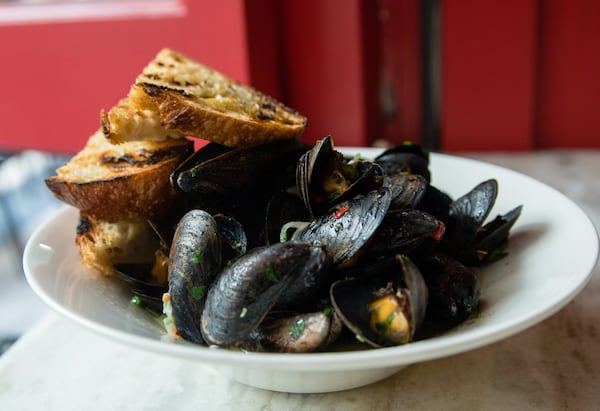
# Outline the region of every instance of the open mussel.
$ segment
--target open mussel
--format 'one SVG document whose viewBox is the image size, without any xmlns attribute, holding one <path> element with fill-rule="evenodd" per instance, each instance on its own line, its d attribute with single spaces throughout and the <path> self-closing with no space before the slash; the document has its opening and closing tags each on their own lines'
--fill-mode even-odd
<svg viewBox="0 0 600 411">
<path fill-rule="evenodd" d="M 263 321 L 260 326 L 247 337 L 242 346 L 245 350 L 254 351 L 281 352 L 292 353 L 305 353 L 323 350 L 337 340 L 341 334 L 343 326 L 341 321 L 332 309 L 313 312 L 299 313 L 283 315 L 279 313 L 272 314 Z"/>
<path fill-rule="evenodd" d="M 374 347 L 378 347 L 405 344 L 413 340 L 416 331 L 424 320 L 428 303 L 428 289 L 418 268 L 405 256 L 398 255 L 384 263 L 380 263 L 378 272 L 372 275 L 341 280 L 334 282 L 330 288 L 330 296 L 333 307 L 344 323 L 355 335 L 358 340 Z"/>
<path fill-rule="evenodd" d="M 475 266 L 487 264 L 501 257 L 504 253 L 503 247 L 507 241 L 509 232 L 511 228 L 520 216 L 522 207 L 518 206 L 505 215 L 500 215 L 492 221 L 485 224 L 486 219 L 489 215 L 496 201 L 498 190 L 498 182 L 494 179 L 487 179 L 462 196 L 450 203 L 448 211 L 447 233 L 443 242 L 443 250 L 466 265 Z"/>
<path fill-rule="evenodd" d="M 380 165 L 384 171 L 386 175 L 391 175 L 404 173 L 409 174 L 421 175 L 427 182 L 431 182 L 431 176 L 429 168 L 429 154 L 421 145 L 410 142 L 405 143 L 386 150 L 377 156 L 374 161 Z"/>
<path fill-rule="evenodd" d="M 359 193 L 363 193 L 380 187 L 383 183 L 383 171 L 379 165 L 370 161 L 362 161 L 358 159 L 347 159 L 339 152 L 335 150 L 331 136 L 327 136 L 315 144 L 312 148 L 301 156 L 296 169 L 296 185 L 307 208 L 313 217 L 318 217 L 328 210 L 334 205 L 342 201 L 346 200 Z"/>
</svg>

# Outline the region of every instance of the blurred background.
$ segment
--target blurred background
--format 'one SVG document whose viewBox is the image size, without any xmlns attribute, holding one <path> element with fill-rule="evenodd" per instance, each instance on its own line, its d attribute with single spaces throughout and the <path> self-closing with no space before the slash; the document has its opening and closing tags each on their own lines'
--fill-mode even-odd
<svg viewBox="0 0 600 411">
<path fill-rule="evenodd" d="M 285 102 L 307 116 L 310 123 L 303 137 L 309 143 L 330 133 L 338 146 L 384 146 L 412 140 L 431 150 L 448 152 L 595 149 L 600 148 L 600 122 L 595 120 L 600 102 L 600 2 L 589 0 L 512 0 L 500 1 L 400 0 L 162 0 L 0 0 L 0 50 L 3 87 L 0 102 L 0 301 L 0 339 L 9 344 L 45 311 L 24 280 L 21 265 L 22 249 L 31 231 L 60 206 L 46 190 L 43 180 L 79 149 L 99 126 L 99 110 L 108 109 L 126 94 L 138 73 L 163 46 L 173 48 Z"/>
</svg>

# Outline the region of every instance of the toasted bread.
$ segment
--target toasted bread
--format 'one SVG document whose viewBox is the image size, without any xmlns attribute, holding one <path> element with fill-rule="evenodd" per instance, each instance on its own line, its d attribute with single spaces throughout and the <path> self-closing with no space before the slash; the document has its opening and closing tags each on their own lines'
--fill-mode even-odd
<svg viewBox="0 0 600 411">
<path fill-rule="evenodd" d="M 105 275 L 114 275 L 114 264 L 126 262 L 131 263 L 141 263 L 153 261 L 155 251 L 159 248 L 159 240 L 146 219 L 142 218 L 125 219 L 112 222 L 97 219 L 80 213 L 75 242 L 85 265 Z"/>
<path fill-rule="evenodd" d="M 57 175 L 49 177 L 45 181 L 51 192 L 60 200 L 77 208 L 85 215 L 108 221 L 115 221 L 140 217 L 148 218 L 166 214 L 177 202 L 180 195 L 169 182 L 169 175 L 179 164 L 193 152 L 193 142 L 186 139 L 167 139 L 160 141 L 134 141 L 117 145 L 112 144 L 106 140 L 102 132 L 98 131 L 90 137 L 85 147 L 67 163 L 56 170 Z"/>
<path fill-rule="evenodd" d="M 277 139 L 296 138 L 302 134 L 307 124 L 306 118 L 284 104 L 191 59 L 170 49 L 163 49 L 143 70 L 130 90 L 129 95 L 108 112 L 101 112 L 101 122 L 105 136 L 111 141 L 117 143 L 141 139 L 161 140 L 168 137 L 174 138 L 186 136 L 197 137 L 232 147 L 241 147 L 254 145 Z"/>
</svg>

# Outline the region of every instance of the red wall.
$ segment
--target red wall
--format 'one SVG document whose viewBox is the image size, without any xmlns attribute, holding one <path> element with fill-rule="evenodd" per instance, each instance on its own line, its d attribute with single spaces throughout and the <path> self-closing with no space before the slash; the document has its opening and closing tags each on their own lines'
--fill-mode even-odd
<svg viewBox="0 0 600 411">
<path fill-rule="evenodd" d="M 305 0 L 265 0 L 181 1 L 180 11 L 162 17 L 143 15 L 124 18 L 18 24 L 0 23 L 3 91 L 0 101 L 0 151 L 33 148 L 65 153 L 77 151 L 99 125 L 99 113 L 125 96 L 136 75 L 161 47 L 169 46 L 288 103 L 308 117 L 309 125 L 304 137 L 309 142 L 331 133 L 338 145 L 368 145 L 383 137 L 393 143 L 408 139 L 420 142 L 423 128 L 419 0 Z M 600 125 L 595 116 L 600 100 L 600 2 L 592 0 L 511 0 L 492 2 L 441 0 L 441 52 L 439 69 L 441 78 L 440 149 L 447 151 L 470 150 L 520 150 L 555 147 L 600 147 Z M 391 95 L 393 112 L 386 112 L 381 104 L 382 88 Z"/>
<path fill-rule="evenodd" d="M 600 147 L 600 123 L 598 113 L 600 105 L 600 2 L 593 0 L 548 0 L 540 2 L 541 12 L 538 117 L 539 126 L 536 141 L 537 146 L 542 147 L 566 146 L 579 148 L 584 147 Z"/>
<path fill-rule="evenodd" d="M 244 0 L 225 0 L 216 2 L 188 1 L 185 15 L 159 18 L 132 18 L 116 20 L 72 22 L 55 22 L 0 26 L 0 50 L 3 62 L 1 71 L 4 87 L 0 101 L 0 150 L 31 148 L 67 153 L 79 150 L 87 139 L 99 126 L 99 113 L 102 108 L 109 108 L 126 95 L 137 74 L 162 47 L 170 47 L 187 54 L 244 82 L 250 81 Z"/>
<path fill-rule="evenodd" d="M 442 0 L 442 84 L 441 147 L 446 150 L 519 150 L 537 148 L 600 148 L 600 122 L 596 119 L 600 100 L 600 2 L 593 0 L 508 0 L 500 2 L 456 1 Z"/>
</svg>

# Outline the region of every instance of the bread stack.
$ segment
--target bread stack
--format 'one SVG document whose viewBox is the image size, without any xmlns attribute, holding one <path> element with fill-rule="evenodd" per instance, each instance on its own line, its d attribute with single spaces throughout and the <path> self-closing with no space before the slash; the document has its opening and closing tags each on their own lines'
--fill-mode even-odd
<svg viewBox="0 0 600 411">
<path fill-rule="evenodd" d="M 46 179 L 47 186 L 58 199 L 79 209 L 80 219 L 75 240 L 86 265 L 104 274 L 114 274 L 114 264 L 121 262 L 142 262 L 152 257 L 159 241 L 148 222 L 177 212 L 183 200 L 180 193 L 171 186 L 169 176 L 181 162 L 193 152 L 192 136 L 231 147 L 246 147 L 278 139 L 299 138 L 306 126 L 306 118 L 288 107 L 248 86 L 243 85 L 173 50 L 163 49 L 143 70 L 131 87 L 128 95 L 107 112 L 101 111 L 101 128 L 90 137 L 84 148 L 63 166 L 56 170 L 56 175 Z"/>
</svg>

